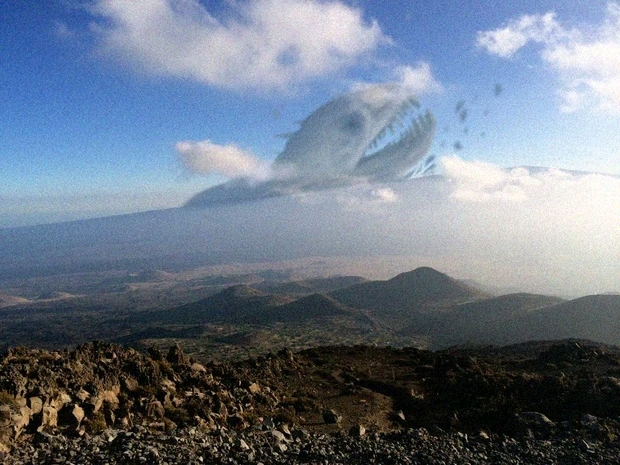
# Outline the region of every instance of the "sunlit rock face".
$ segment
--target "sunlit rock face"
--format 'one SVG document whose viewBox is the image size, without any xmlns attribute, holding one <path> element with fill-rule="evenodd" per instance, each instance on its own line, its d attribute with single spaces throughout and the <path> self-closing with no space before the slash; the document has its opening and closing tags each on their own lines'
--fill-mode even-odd
<svg viewBox="0 0 620 465">
<path fill-rule="evenodd" d="M 435 134 L 435 119 L 430 112 L 420 114 L 420 105 L 414 94 L 406 88 L 395 84 L 383 84 L 370 86 L 336 98 L 321 106 L 301 123 L 299 129 L 288 137 L 284 150 L 273 163 L 271 180 L 260 182 L 244 178 L 238 178 L 200 193 L 188 202 L 187 206 L 196 207 L 216 204 L 240 202 L 304 191 L 318 190 L 331 187 L 350 185 L 366 181 L 394 181 L 403 179 L 415 172 L 426 172 L 431 164 L 427 156 Z"/>
</svg>

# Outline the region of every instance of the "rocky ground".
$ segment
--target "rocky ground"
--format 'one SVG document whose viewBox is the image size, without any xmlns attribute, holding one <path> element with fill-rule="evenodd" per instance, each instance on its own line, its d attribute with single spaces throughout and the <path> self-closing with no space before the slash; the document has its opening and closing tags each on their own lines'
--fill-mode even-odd
<svg viewBox="0 0 620 465">
<path fill-rule="evenodd" d="M 323 464 L 328 465 L 411 464 L 620 464 L 620 450 L 616 444 L 585 440 L 576 435 L 546 439 L 499 437 L 471 437 L 462 433 L 436 432 L 432 434 L 425 429 L 405 429 L 389 433 L 370 433 L 360 438 L 339 434 L 327 435 L 323 434 L 307 435 L 301 430 L 293 430 L 281 440 L 279 430 L 246 431 L 240 433 L 232 431 L 207 432 L 191 428 L 184 428 L 173 433 L 148 431 L 138 426 L 130 431 L 110 430 L 98 435 L 79 438 L 45 434 L 25 443 L 3 458 L 6 465 L 29 464 L 219 464 Z"/>
<path fill-rule="evenodd" d="M 361 347 L 322 347 L 294 353 L 287 350 L 233 364 L 191 359 L 175 346 L 164 354 L 154 349 L 148 354 L 110 344 L 93 343 L 58 352 L 12 348 L 0 360 L 0 458 L 5 464 L 44 463 L 90 464 L 287 463 L 327 464 L 410 463 L 620 463 L 620 355 L 615 348 L 584 342 L 564 341 L 552 343 L 533 343 L 503 348 L 463 348 L 437 352 L 419 350 Z"/>
</svg>

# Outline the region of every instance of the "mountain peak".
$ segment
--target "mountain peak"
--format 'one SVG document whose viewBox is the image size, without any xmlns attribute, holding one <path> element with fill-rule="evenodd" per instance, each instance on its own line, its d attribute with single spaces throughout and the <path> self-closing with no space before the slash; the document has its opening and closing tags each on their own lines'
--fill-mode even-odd
<svg viewBox="0 0 620 465">
<path fill-rule="evenodd" d="M 449 276 L 444 273 L 438 271 L 431 267 L 423 266 L 424 267 L 419 267 L 411 271 L 404 272 L 399 274 L 388 280 L 390 282 L 395 282 L 403 280 L 417 280 L 419 281 L 424 280 L 428 281 L 437 280 L 453 280 Z"/>
<path fill-rule="evenodd" d="M 466 301 L 485 297 L 484 293 L 429 267 L 421 267 L 411 271 L 402 273 L 386 281 L 369 281 L 330 293 L 331 296 L 350 307 L 372 309 L 383 314 L 405 311 L 406 313 L 420 311 L 425 308 L 456 301 Z"/>
<path fill-rule="evenodd" d="M 466 297 L 471 297 L 481 292 L 466 285 L 451 277 L 430 267 L 420 267 L 411 271 L 402 273 L 386 281 L 386 285 L 414 294 L 421 299 L 431 298 L 446 299 Z"/>
</svg>

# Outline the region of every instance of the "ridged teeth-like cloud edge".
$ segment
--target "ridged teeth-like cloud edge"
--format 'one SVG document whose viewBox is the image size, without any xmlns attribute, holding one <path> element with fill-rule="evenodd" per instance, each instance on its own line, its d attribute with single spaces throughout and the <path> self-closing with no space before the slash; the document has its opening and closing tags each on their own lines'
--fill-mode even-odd
<svg viewBox="0 0 620 465">
<path fill-rule="evenodd" d="M 429 132 L 431 132 L 435 122 L 434 118 L 428 110 L 426 113 L 413 119 L 406 130 L 402 133 L 400 138 L 387 144 L 379 151 L 372 154 L 373 156 L 387 149 L 391 149 L 399 145 L 415 145 L 418 141 L 428 137 Z M 372 150 L 376 148 L 379 140 L 385 135 L 386 130 L 391 130 L 392 123 L 383 129 L 370 145 L 368 150 Z"/>
<path fill-rule="evenodd" d="M 418 100 L 412 97 L 410 97 L 400 105 L 400 109 L 396 113 L 392 119 L 379 131 L 367 148 L 366 152 L 371 152 L 377 148 L 380 140 L 384 138 L 389 132 L 392 136 L 395 132 L 395 125 L 397 125 L 400 130 L 405 127 L 404 119 L 410 114 L 413 109 L 419 109 L 421 106 Z M 391 147 L 402 142 L 411 137 L 412 125 L 424 127 L 426 125 L 418 123 L 431 114 L 427 111 L 424 115 L 414 118 L 405 131 L 401 135 L 398 140 L 389 143 L 383 148 Z"/>
</svg>

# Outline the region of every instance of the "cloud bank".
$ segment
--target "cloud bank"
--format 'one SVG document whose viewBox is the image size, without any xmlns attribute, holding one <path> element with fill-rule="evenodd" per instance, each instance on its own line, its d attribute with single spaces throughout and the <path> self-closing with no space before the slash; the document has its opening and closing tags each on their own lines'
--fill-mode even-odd
<svg viewBox="0 0 620 465">
<path fill-rule="evenodd" d="M 466 161 L 453 157 L 441 160 L 449 187 L 447 192 L 452 226 L 470 260 L 486 263 L 487 270 L 494 267 L 505 276 L 512 270 L 515 282 L 529 280 L 537 285 L 529 290 L 549 292 L 554 288 L 569 295 L 620 290 L 620 281 L 615 270 L 620 269 L 620 245 L 615 238 L 620 237 L 620 177 L 606 175 L 568 172 L 555 169 L 527 168 L 502 169 L 487 163 Z"/>
<path fill-rule="evenodd" d="M 423 265 L 432 266 L 456 277 L 473 279 L 496 286 L 511 287 L 526 291 L 571 296 L 620 291 L 620 177 L 521 167 L 506 171 L 493 165 L 450 157 L 441 161 L 446 176 L 431 176 L 398 182 L 358 184 L 200 209 L 174 209 L 15 230 L 0 230 L 0 269 L 5 275 L 61 266 L 86 269 L 108 263 L 114 266 L 165 267 L 212 264 L 275 262 L 286 260 L 323 259 L 350 261 L 372 261 L 372 266 L 349 271 L 366 277 L 377 269 L 385 270 L 384 278 Z"/>
<path fill-rule="evenodd" d="M 561 82 L 560 94 L 563 98 L 562 111 L 571 112 L 587 107 L 595 107 L 605 112 L 620 113 L 620 4 L 612 1 L 607 7 L 605 20 L 601 24 L 578 28 L 566 28 L 552 12 L 541 15 L 526 15 L 509 22 L 506 26 L 492 30 L 479 32 L 477 38 L 477 45 L 489 53 L 504 58 L 509 58 L 530 43 L 537 43 L 541 45 L 540 57 L 558 76 Z"/>
<path fill-rule="evenodd" d="M 198 0 L 96 0 L 90 11 L 100 19 L 94 27 L 103 50 L 153 74 L 185 78 L 222 88 L 243 89 L 283 89 L 290 85 L 343 70 L 354 64 L 364 55 L 373 52 L 380 44 L 391 42 L 375 21 L 366 21 L 361 11 L 336 0 L 327 1 L 311 0 L 243 0 L 227 3 L 230 9 L 212 13 Z"/>
</svg>

